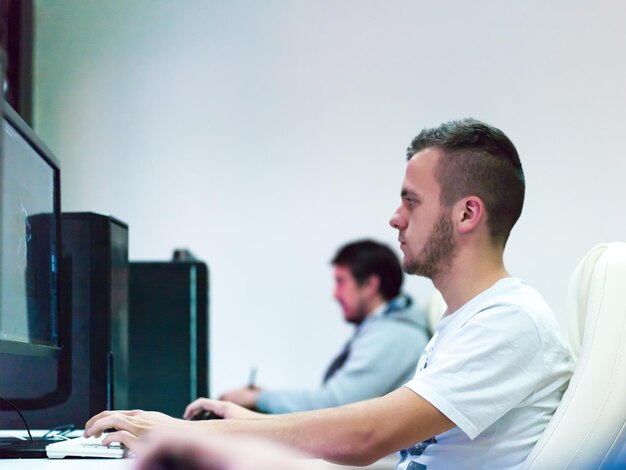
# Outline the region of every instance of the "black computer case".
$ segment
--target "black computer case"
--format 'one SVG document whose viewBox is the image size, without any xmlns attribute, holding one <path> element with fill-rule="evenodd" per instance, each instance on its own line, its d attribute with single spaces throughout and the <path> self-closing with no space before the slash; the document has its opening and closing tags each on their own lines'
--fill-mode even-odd
<svg viewBox="0 0 626 470">
<path fill-rule="evenodd" d="M 187 404 L 196 398 L 209 395 L 209 371 L 208 348 L 209 320 L 209 276 L 206 264 L 198 261 L 175 261 L 171 262 L 129 262 L 129 407 L 158 411 L 177 417 L 181 416 Z"/>
<path fill-rule="evenodd" d="M 62 214 L 62 255 L 59 287 L 63 308 L 70 309 L 72 321 L 71 368 L 71 391 L 68 400 L 59 405 L 24 413 L 29 426 L 36 429 L 49 429 L 61 425 L 72 424 L 80 429 L 92 415 L 109 408 L 127 408 L 128 404 L 128 228 L 126 224 L 112 217 L 88 212 L 82 213 Z M 22 422 L 15 421 L 15 428 L 22 429 Z"/>
</svg>

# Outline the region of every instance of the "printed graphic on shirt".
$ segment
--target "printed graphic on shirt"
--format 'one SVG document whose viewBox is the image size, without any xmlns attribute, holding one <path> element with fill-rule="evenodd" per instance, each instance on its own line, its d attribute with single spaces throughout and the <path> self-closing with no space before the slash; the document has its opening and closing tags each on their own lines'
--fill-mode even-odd
<svg viewBox="0 0 626 470">
<path fill-rule="evenodd" d="M 401 468 L 402 464 L 413 457 L 417 457 L 421 456 L 428 446 L 432 444 L 436 444 L 437 442 L 435 437 L 426 440 L 421 442 L 415 446 L 404 450 L 400 451 L 400 460 L 396 468 Z M 416 462 L 410 462 L 406 469 L 407 470 L 425 470 L 427 467 L 423 465 Z"/>
<path fill-rule="evenodd" d="M 428 366 L 428 362 L 433 348 L 434 348 L 438 334 L 436 331 L 428 343 L 421 356 L 417 366 L 417 371 L 422 371 Z"/>
</svg>

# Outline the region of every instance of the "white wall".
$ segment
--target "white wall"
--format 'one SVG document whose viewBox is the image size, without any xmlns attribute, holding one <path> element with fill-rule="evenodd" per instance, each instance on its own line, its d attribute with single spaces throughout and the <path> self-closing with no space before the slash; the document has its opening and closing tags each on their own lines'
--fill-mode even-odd
<svg viewBox="0 0 626 470">
<path fill-rule="evenodd" d="M 537 285 L 561 317 L 568 278 L 578 259 L 597 242 L 626 239 L 621 208 L 626 200 L 624 150 L 626 119 L 625 3 L 617 1 L 420 1 L 322 0 L 312 1 L 36 0 L 35 127 L 62 162 L 63 210 L 107 212 L 130 224 L 130 259 L 168 259 L 174 248 L 187 247 L 208 263 L 211 269 L 212 355 L 212 387 L 214 394 L 245 383 L 250 366 L 259 366 L 258 382 L 269 386 L 314 385 L 350 331 L 331 297 L 331 271 L 328 263 L 338 245 L 358 237 L 373 237 L 395 245 L 396 234 L 386 223 L 399 201 L 405 146 L 422 127 L 470 115 L 501 127 L 517 145 L 525 167 L 528 188 L 525 211 L 510 240 L 507 262 L 510 271 Z M 431 283 L 410 277 L 406 289 L 424 299 Z"/>
</svg>

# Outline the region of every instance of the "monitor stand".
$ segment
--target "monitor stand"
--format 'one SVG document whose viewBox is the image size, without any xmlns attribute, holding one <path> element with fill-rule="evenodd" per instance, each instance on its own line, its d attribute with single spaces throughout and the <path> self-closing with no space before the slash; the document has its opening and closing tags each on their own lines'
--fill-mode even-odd
<svg viewBox="0 0 626 470">
<path fill-rule="evenodd" d="M 0 437 L 0 459 L 42 458 L 46 458 L 47 456 L 45 447 L 50 444 L 64 440 L 57 437 L 36 437 L 32 439 L 22 439 L 14 437 Z"/>
</svg>

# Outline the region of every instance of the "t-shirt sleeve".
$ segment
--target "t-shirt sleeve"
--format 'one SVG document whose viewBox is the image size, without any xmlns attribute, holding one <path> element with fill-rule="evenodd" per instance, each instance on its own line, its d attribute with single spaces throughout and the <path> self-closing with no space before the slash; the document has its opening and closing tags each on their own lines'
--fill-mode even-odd
<svg viewBox="0 0 626 470">
<path fill-rule="evenodd" d="M 544 375 L 543 357 L 540 338 L 535 324 L 526 312 L 516 307 L 497 306 L 481 311 L 449 334 L 444 345 L 435 345 L 433 357 L 424 369 L 418 372 L 405 386 L 425 399 L 455 423 L 472 440 L 510 410 L 520 405 L 533 391 Z"/>
</svg>

